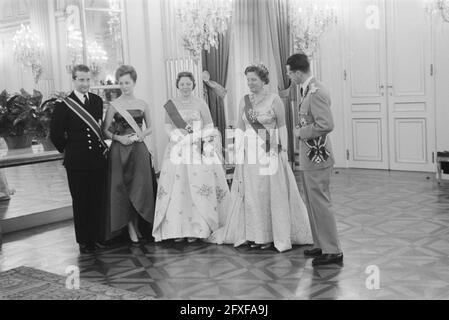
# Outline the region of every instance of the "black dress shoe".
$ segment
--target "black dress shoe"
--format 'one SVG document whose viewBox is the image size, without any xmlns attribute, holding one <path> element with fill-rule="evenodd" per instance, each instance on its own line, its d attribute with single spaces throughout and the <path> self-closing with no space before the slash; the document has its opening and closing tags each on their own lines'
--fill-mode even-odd
<svg viewBox="0 0 449 320">
<path fill-rule="evenodd" d="M 140 246 L 142 243 L 140 239 L 138 241 L 134 241 L 130 239 L 130 241 L 131 245 L 136 246 Z"/>
<path fill-rule="evenodd" d="M 322 249 L 318 248 L 313 248 L 315 249 L 306 250 L 308 249 L 304 250 L 304 255 L 307 256 L 313 257 L 317 257 L 321 255 L 322 255 Z"/>
<path fill-rule="evenodd" d="M 268 250 L 272 248 L 273 248 L 273 243 L 266 243 L 268 244 L 261 245 L 260 248 L 262 250 Z"/>
<path fill-rule="evenodd" d="M 110 244 L 97 242 L 93 245 L 95 245 L 95 249 L 103 249 L 108 248 L 111 246 L 109 245 Z"/>
<path fill-rule="evenodd" d="M 324 265 L 340 263 L 344 262 L 343 261 L 343 253 L 338 253 L 340 254 L 323 254 L 313 259 L 312 264 L 313 266 Z"/>
<path fill-rule="evenodd" d="M 79 246 L 80 253 L 85 254 L 90 254 L 95 252 L 95 247 L 91 245 L 87 245 L 81 244 Z"/>
</svg>

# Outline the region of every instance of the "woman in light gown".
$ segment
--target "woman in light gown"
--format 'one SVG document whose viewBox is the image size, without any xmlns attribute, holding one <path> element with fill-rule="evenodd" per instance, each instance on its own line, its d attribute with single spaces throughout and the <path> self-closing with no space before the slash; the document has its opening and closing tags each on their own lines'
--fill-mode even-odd
<svg viewBox="0 0 449 320">
<path fill-rule="evenodd" d="M 195 80 L 191 72 L 182 72 L 177 76 L 176 85 L 180 93 L 179 97 L 168 101 L 165 106 L 166 112 L 165 128 L 170 140 L 165 152 L 159 180 L 158 187 L 153 234 L 155 241 L 170 239 L 180 242 L 186 239 L 190 242 L 208 238 L 212 232 L 223 226 L 230 207 L 230 194 L 219 154 L 221 143 L 219 133 L 214 129 L 209 108 L 203 100 L 194 96 Z M 205 141 L 203 147 L 201 141 Z"/>
<path fill-rule="evenodd" d="M 245 160 L 236 164 L 231 194 L 233 205 L 225 226 L 216 231 L 207 241 L 215 243 L 230 243 L 237 247 L 244 244 L 248 244 L 253 248 L 268 249 L 274 247 L 280 252 L 291 249 L 293 244 L 299 244 L 304 245 L 313 243 L 307 210 L 298 190 L 294 175 L 288 162 L 287 153 L 288 139 L 286 126 L 284 105 L 277 94 L 267 92 L 264 87 L 269 82 L 268 71 L 264 65 L 251 65 L 245 71 L 248 86 L 251 92 L 241 100 L 235 146 L 237 157 Z"/>
<path fill-rule="evenodd" d="M 146 102 L 135 97 L 134 89 L 138 74 L 132 66 L 122 65 L 116 72 L 116 78 L 119 82 L 122 95 L 111 103 L 107 111 L 104 125 L 106 138 L 112 139 L 109 158 L 109 181 L 110 193 L 108 206 L 110 211 L 105 232 L 109 237 L 124 227 L 128 227 L 129 238 L 134 245 L 140 242 L 139 237 L 151 241 L 151 234 L 155 204 L 155 198 L 157 186 L 150 153 L 144 141 L 147 136 L 151 134 L 152 130 L 150 126 L 150 109 Z M 146 129 L 142 128 L 145 123 Z"/>
</svg>

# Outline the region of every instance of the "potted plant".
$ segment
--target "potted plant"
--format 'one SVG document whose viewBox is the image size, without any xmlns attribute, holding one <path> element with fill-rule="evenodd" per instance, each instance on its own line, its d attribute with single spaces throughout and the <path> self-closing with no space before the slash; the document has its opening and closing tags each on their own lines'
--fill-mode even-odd
<svg viewBox="0 0 449 320">
<path fill-rule="evenodd" d="M 37 114 L 39 121 L 37 136 L 38 141 L 41 143 L 45 151 L 55 150 L 54 146 L 50 139 L 50 126 L 52 115 L 54 111 L 55 106 L 58 99 L 67 97 L 67 93 L 63 92 L 57 92 L 52 95 L 52 97 L 43 102 L 37 109 Z"/>
<path fill-rule="evenodd" d="M 37 110 L 42 101 L 42 95 L 39 91 L 33 90 L 33 96 L 21 88 L 20 93 L 11 96 L 4 90 L 0 95 L 0 136 L 4 138 L 9 149 L 30 148 L 33 140 L 39 128 L 39 121 L 37 113 Z"/>
</svg>

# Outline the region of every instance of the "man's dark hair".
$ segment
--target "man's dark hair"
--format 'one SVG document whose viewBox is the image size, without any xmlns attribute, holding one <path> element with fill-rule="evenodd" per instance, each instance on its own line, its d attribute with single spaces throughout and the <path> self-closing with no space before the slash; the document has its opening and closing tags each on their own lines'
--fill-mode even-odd
<svg viewBox="0 0 449 320">
<path fill-rule="evenodd" d="M 72 70 L 72 79 L 75 80 L 76 78 L 76 72 L 90 72 L 90 70 L 88 66 L 81 64 L 74 66 Z"/>
<path fill-rule="evenodd" d="M 291 71 L 300 71 L 304 73 L 308 73 L 310 70 L 310 64 L 307 55 L 300 53 L 296 54 L 294 54 L 290 56 L 287 60 L 286 65 L 289 65 Z"/>
</svg>

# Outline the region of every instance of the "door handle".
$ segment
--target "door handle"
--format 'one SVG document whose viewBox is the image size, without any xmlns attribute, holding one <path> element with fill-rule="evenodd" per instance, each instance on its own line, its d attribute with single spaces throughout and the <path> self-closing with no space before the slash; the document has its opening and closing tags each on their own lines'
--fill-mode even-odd
<svg viewBox="0 0 449 320">
<path fill-rule="evenodd" d="M 389 95 L 392 96 L 393 96 L 393 91 L 392 93 L 393 88 L 393 85 L 389 85 L 388 84 L 387 89 L 392 89 L 392 90 L 389 91 Z"/>
<path fill-rule="evenodd" d="M 379 85 L 380 90 L 381 94 L 381 96 L 384 96 L 384 91 L 383 93 L 384 85 Z"/>
</svg>

